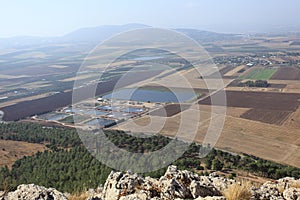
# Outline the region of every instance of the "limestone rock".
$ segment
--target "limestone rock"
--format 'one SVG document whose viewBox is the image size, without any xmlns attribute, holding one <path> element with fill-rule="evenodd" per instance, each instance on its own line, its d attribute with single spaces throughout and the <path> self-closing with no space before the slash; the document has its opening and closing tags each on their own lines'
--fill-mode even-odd
<svg viewBox="0 0 300 200">
<path fill-rule="evenodd" d="M 300 180 L 297 180 L 293 178 L 287 177 L 283 178 L 276 181 L 269 181 L 265 183 L 259 188 L 252 187 L 251 189 L 252 195 L 252 199 L 262 199 L 281 200 L 300 200 L 300 189 L 294 187 L 299 187 L 300 185 Z"/>
<path fill-rule="evenodd" d="M 190 190 L 193 198 L 201 197 L 214 196 L 221 196 L 221 194 L 212 184 L 206 185 L 208 184 L 204 184 L 198 181 L 193 180 L 190 185 Z"/>
<path fill-rule="evenodd" d="M 139 189 L 144 182 L 144 179 L 140 176 L 136 174 L 117 172 L 111 172 L 104 185 L 102 199 L 109 200 L 118 200 L 121 196 L 125 196 L 131 194 L 135 192 L 138 187 Z"/>
<path fill-rule="evenodd" d="M 290 189 L 286 189 L 283 193 L 283 196 L 285 200 L 300 200 L 300 188 L 288 188 Z"/>
<path fill-rule="evenodd" d="M 225 198 L 222 194 L 231 184 L 238 183 L 234 180 L 228 179 L 224 177 L 220 177 L 215 173 L 208 176 L 200 176 L 192 172 L 184 170 L 179 170 L 174 166 L 170 166 L 162 177 L 158 179 L 146 177 L 128 172 L 111 172 L 107 179 L 103 188 L 99 188 L 95 190 L 88 190 L 86 194 L 89 196 L 86 200 L 181 200 L 185 199 L 208 200 L 225 200 Z M 300 200 L 300 180 L 288 177 L 274 181 L 269 181 L 258 187 L 251 186 L 250 190 L 252 194 L 251 200 Z M 5 196 L 5 192 L 0 192 L 0 200 L 29 200 L 33 199 L 40 200 L 67 200 L 66 195 L 52 188 L 47 188 L 31 184 L 29 185 L 22 185 L 18 186 L 17 190 L 9 193 Z"/>
<path fill-rule="evenodd" d="M 224 190 L 228 189 L 229 186 L 235 183 L 236 183 L 236 181 L 231 179 L 229 179 L 222 177 L 214 177 L 212 178 L 211 179 L 212 183 L 215 188 L 220 191 L 224 191 Z"/>
<path fill-rule="evenodd" d="M 159 199 L 163 200 L 176 199 L 193 199 L 198 197 L 217 196 L 221 196 L 220 191 L 213 185 L 213 181 L 209 178 L 199 177 L 198 175 L 186 170 L 180 171 L 174 166 L 169 166 L 164 176 L 162 176 L 159 180 L 152 178 L 148 177 L 144 178 L 136 174 L 129 173 L 113 172 L 110 174 L 104 186 L 103 190 L 102 199 L 105 200 L 116 200 L 123 199 L 121 200 L 136 199 Z"/>
<path fill-rule="evenodd" d="M 275 186 L 271 184 L 268 183 L 263 185 L 259 188 L 254 188 L 254 186 L 251 190 L 252 194 L 252 199 L 261 199 L 278 200 L 283 199 L 278 188 Z"/>
<path fill-rule="evenodd" d="M 23 184 L 18 186 L 16 191 L 12 192 L 9 192 L 6 198 L 4 199 L 9 200 L 30 200 L 34 199 L 43 200 L 67 200 L 67 198 L 64 194 L 60 192 L 55 189 L 51 188 L 46 188 L 42 186 L 39 186 L 32 184 L 27 185 Z"/>
</svg>

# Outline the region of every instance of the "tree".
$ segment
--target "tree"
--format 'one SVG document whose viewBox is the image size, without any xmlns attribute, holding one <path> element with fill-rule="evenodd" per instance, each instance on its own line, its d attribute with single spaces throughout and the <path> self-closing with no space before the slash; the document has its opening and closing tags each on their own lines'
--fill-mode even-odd
<svg viewBox="0 0 300 200">
<path fill-rule="evenodd" d="M 223 168 L 223 163 L 218 159 L 214 159 L 212 162 L 212 169 L 218 171 L 222 170 Z"/>
<path fill-rule="evenodd" d="M 212 160 L 208 159 L 207 160 L 206 158 L 205 163 L 207 169 L 212 169 Z"/>
</svg>

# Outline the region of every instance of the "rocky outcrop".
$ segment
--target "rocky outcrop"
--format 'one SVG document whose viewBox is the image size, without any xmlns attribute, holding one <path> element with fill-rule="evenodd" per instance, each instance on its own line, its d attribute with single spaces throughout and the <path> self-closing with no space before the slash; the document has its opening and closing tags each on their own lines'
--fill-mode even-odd
<svg viewBox="0 0 300 200">
<path fill-rule="evenodd" d="M 284 178 L 273 182 L 269 181 L 263 184 L 261 187 L 257 188 L 253 187 L 251 188 L 252 194 L 252 199 L 260 199 L 281 200 L 300 200 L 300 180 L 297 180 L 293 178 Z"/>
<path fill-rule="evenodd" d="M 289 200 L 300 200 L 300 188 L 290 188 L 286 189 L 283 193 L 283 195 L 284 199 Z"/>
<path fill-rule="evenodd" d="M 116 172 L 111 172 L 105 184 L 101 199 L 106 200 L 157 200 L 186 199 L 209 200 L 223 200 L 227 199 L 222 195 L 232 184 L 241 184 L 234 180 L 222 177 L 218 177 L 216 173 L 213 173 L 208 176 L 200 176 L 189 171 L 184 170 L 182 171 L 178 170 L 175 166 L 170 166 L 167 170 L 164 176 L 159 179 L 155 179 L 148 177 L 144 178 L 136 174 Z M 259 187 L 248 188 L 252 195 L 251 200 L 257 200 L 261 199 L 266 200 L 300 200 L 300 180 L 296 180 L 293 178 L 286 178 L 271 182 L 267 182 Z"/>
<path fill-rule="evenodd" d="M 9 192 L 7 196 L 2 199 L 9 200 L 67 200 L 67 198 L 64 194 L 60 192 L 55 189 L 51 188 L 46 188 L 41 186 L 33 185 L 35 184 L 30 184 L 28 185 L 20 185 L 16 188 L 18 189 L 13 192 Z"/>
<path fill-rule="evenodd" d="M 176 166 L 170 166 L 167 170 L 164 176 L 157 180 L 149 177 L 144 178 L 136 174 L 116 172 L 111 172 L 104 186 L 102 198 L 104 200 L 114 200 L 121 199 L 119 200 L 136 199 L 160 199 L 164 200 L 175 199 L 195 199 L 199 197 L 204 197 L 223 196 L 218 188 L 223 188 L 225 184 L 221 184 L 217 181 L 226 182 L 222 178 L 212 177 L 199 176 L 189 171 L 184 170 L 182 171 L 178 170 Z"/>
<path fill-rule="evenodd" d="M 139 175 L 128 172 L 111 172 L 107 179 L 103 188 L 88 191 L 89 196 L 86 200 L 178 200 L 185 199 L 208 200 L 226 200 L 226 198 L 222 195 L 227 193 L 233 186 L 242 184 L 237 181 L 217 176 L 217 174 L 213 173 L 208 176 L 201 176 L 186 170 L 179 170 L 174 166 L 170 166 L 162 178 L 156 179 L 149 177 L 143 177 Z M 293 178 L 284 178 L 276 181 L 270 181 L 265 183 L 259 187 L 252 186 L 248 191 L 252 193 L 251 200 L 300 200 L 300 181 Z M 64 194 L 54 189 L 31 184 L 29 185 L 20 185 L 16 191 L 8 193 L 6 197 L 1 197 L 4 193 L 0 193 L 0 197 L 4 200 L 27 200 L 31 199 L 42 200 L 63 200 L 67 199 Z"/>
</svg>

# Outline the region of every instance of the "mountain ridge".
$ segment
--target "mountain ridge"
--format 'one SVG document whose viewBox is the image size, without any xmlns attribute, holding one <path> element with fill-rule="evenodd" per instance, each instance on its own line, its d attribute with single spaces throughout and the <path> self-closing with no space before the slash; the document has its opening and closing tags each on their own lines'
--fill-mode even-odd
<svg viewBox="0 0 300 200">
<path fill-rule="evenodd" d="M 44 37 L 38 36 L 17 36 L 6 38 L 0 38 L 0 42 L 1 48 L 21 47 L 25 47 L 29 46 L 49 44 L 70 43 L 79 42 L 98 43 L 115 35 L 127 31 L 144 28 L 149 28 L 152 26 L 141 24 L 131 23 L 133 24 L 117 25 L 106 25 L 91 27 L 87 27 L 81 28 L 66 34 L 62 36 Z M 220 40 L 228 39 L 232 39 L 240 35 L 238 34 L 229 34 L 219 33 L 208 31 L 195 29 L 185 28 L 178 28 L 174 29 L 170 29 L 184 34 L 190 37 L 199 42 L 206 42 Z"/>
</svg>

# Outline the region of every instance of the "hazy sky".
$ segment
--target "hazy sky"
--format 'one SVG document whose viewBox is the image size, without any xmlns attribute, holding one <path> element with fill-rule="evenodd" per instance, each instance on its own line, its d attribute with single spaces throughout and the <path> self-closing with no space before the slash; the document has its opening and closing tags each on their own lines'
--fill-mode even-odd
<svg viewBox="0 0 300 200">
<path fill-rule="evenodd" d="M 286 27 L 289 30 L 300 30 L 300 0 L 126 0 L 108 0 L 104 1 L 98 0 L 7 0 L 1 1 L 0 8 L 0 37 L 7 37 L 19 35 L 50 36 L 63 35 L 79 28 L 102 25 L 136 23 L 140 23 L 163 28 L 172 28 L 176 27 L 187 28 L 194 28 L 224 32 L 245 32 L 272 31 L 281 30 Z"/>
</svg>

